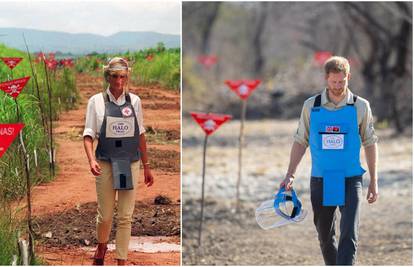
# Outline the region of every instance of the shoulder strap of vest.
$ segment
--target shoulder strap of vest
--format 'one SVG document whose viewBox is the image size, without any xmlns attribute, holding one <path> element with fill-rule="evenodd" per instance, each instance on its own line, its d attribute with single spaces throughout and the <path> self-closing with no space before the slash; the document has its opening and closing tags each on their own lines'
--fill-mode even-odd
<svg viewBox="0 0 414 267">
<path fill-rule="evenodd" d="M 110 102 L 109 96 L 105 90 L 103 93 L 102 91 L 102 93 L 104 100 L 105 103 Z M 129 94 L 126 94 L 125 97 L 126 97 L 126 101 L 127 103 L 131 103 L 131 99 Z"/>
<path fill-rule="evenodd" d="M 321 103 L 321 94 L 317 95 L 315 99 L 314 106 L 312 107 L 320 107 Z"/>
<path fill-rule="evenodd" d="M 347 105 L 352 106 L 354 106 L 355 103 L 358 97 L 359 96 L 355 95 L 353 97 L 353 103 L 347 103 Z"/>
<path fill-rule="evenodd" d="M 125 97 L 126 101 L 126 102 L 130 104 L 131 102 L 131 98 L 129 94 L 130 93 L 126 93 Z"/>
<path fill-rule="evenodd" d="M 105 90 L 104 92 L 102 92 L 103 97 L 104 99 L 104 103 L 110 102 L 109 96 Z"/>
<path fill-rule="evenodd" d="M 321 96 L 320 94 L 316 96 L 314 104 L 313 108 L 314 107 L 319 107 L 321 104 Z M 355 103 L 358 97 L 359 96 L 355 95 L 353 97 L 353 103 L 347 103 L 347 105 L 349 105 L 353 106 Z"/>
</svg>

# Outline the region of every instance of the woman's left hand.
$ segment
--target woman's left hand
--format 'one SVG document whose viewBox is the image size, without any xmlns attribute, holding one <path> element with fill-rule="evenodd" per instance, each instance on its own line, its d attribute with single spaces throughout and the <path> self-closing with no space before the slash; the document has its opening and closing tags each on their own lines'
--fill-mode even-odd
<svg viewBox="0 0 414 267">
<path fill-rule="evenodd" d="M 149 167 L 145 167 L 147 168 L 144 168 L 144 176 L 145 180 L 144 181 L 147 186 L 148 187 L 152 186 L 154 182 L 154 179 L 152 175 L 151 171 Z"/>
</svg>

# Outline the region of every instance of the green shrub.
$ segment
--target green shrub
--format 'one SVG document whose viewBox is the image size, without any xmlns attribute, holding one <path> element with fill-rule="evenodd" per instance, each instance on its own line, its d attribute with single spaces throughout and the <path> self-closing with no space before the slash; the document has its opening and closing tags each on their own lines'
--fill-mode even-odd
<svg viewBox="0 0 414 267">
<path fill-rule="evenodd" d="M 107 63 L 108 59 L 117 56 L 125 58 L 128 60 L 132 69 L 131 79 L 135 84 L 142 85 L 159 85 L 171 89 L 179 90 L 180 84 L 180 48 L 168 49 L 165 48 L 164 44 L 160 43 L 155 47 L 133 52 L 129 51 L 125 53 L 113 55 L 103 54 L 92 54 L 85 57 L 79 58 L 76 61 L 76 71 L 80 73 L 87 73 L 94 76 L 102 76 L 102 66 Z M 151 59 L 147 57 L 153 57 Z"/>
<path fill-rule="evenodd" d="M 18 243 L 16 226 L 11 214 L 10 213 L 10 209 L 4 206 L 5 205 L 0 205 L 0 261 L 0 265 L 11 265 L 13 259 L 13 255 L 19 256 L 18 247 Z"/>
</svg>

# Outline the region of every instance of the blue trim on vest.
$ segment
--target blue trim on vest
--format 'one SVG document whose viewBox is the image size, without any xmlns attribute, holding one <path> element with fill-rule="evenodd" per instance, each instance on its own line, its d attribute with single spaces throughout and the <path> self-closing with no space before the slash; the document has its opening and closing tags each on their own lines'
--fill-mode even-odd
<svg viewBox="0 0 414 267">
<path fill-rule="evenodd" d="M 323 177 L 324 193 L 323 206 L 335 206 L 344 204 L 345 182 L 345 177 L 361 176 L 366 171 L 361 167 L 360 160 L 360 154 L 361 142 L 357 118 L 357 112 L 354 105 L 347 105 L 340 109 L 333 111 L 327 109 L 321 106 L 312 108 L 310 116 L 310 132 L 309 141 L 312 160 L 312 177 Z M 323 134 L 328 140 L 330 134 L 340 134 L 343 138 L 343 149 L 323 149 L 322 138 Z"/>
</svg>

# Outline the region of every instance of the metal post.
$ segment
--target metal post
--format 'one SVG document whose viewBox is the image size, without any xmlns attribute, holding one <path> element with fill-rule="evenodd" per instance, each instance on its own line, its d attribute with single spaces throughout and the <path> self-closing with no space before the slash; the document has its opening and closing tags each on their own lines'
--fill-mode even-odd
<svg viewBox="0 0 414 267">
<path fill-rule="evenodd" d="M 27 221 L 29 234 L 28 251 L 28 257 L 29 263 L 33 258 L 34 260 L 33 238 L 32 220 L 31 215 L 31 187 L 30 174 L 28 162 L 28 156 L 26 148 L 24 143 L 22 131 L 24 130 L 19 131 L 19 136 L 20 144 L 22 148 L 22 155 L 20 155 L 24 158 L 22 160 L 24 164 L 24 167 L 26 179 L 26 190 L 28 210 L 27 213 Z M 16 113 L 18 122 L 20 122 L 21 116 L 18 103 L 16 98 L 14 99 L 16 106 Z M 11 77 L 13 80 L 13 73 L 11 69 Z"/>
<path fill-rule="evenodd" d="M 39 106 L 41 113 L 42 124 L 45 132 L 48 136 L 48 128 L 46 120 L 44 115 L 45 113 L 42 101 L 40 94 L 39 86 L 37 78 L 37 76 L 35 73 L 31 58 L 31 56 L 28 47 L 24 34 L 23 33 L 23 37 L 26 48 L 27 53 L 29 61 L 32 74 L 35 84 L 36 91 L 37 97 L 39 101 Z"/>
<path fill-rule="evenodd" d="M 200 224 L 199 229 L 198 240 L 198 244 L 199 248 L 201 247 L 202 231 L 203 222 L 204 216 L 204 194 L 205 176 L 205 172 L 206 162 L 205 164 L 206 157 L 206 153 L 208 136 L 206 133 L 205 137 L 203 151 L 203 155 L 202 182 L 202 188 L 201 205 Z"/>
<path fill-rule="evenodd" d="M 46 82 L 48 91 L 49 117 L 49 131 L 50 139 L 49 152 L 51 156 L 50 161 L 50 168 L 52 173 L 52 177 L 54 177 L 55 173 L 55 169 L 53 155 L 54 148 L 53 145 L 53 136 L 52 117 L 52 103 L 51 105 L 52 99 L 52 95 L 51 91 L 52 91 L 50 83 L 49 76 L 45 60 L 44 61 L 44 66 L 46 78 Z"/>
<path fill-rule="evenodd" d="M 242 100 L 241 113 L 241 122 L 240 126 L 239 143 L 238 164 L 238 178 L 237 182 L 236 205 L 236 211 L 239 211 L 240 205 L 240 188 L 242 173 L 242 153 L 244 142 L 244 135 L 243 137 L 244 126 L 245 116 L 246 112 L 247 100 Z"/>
</svg>

